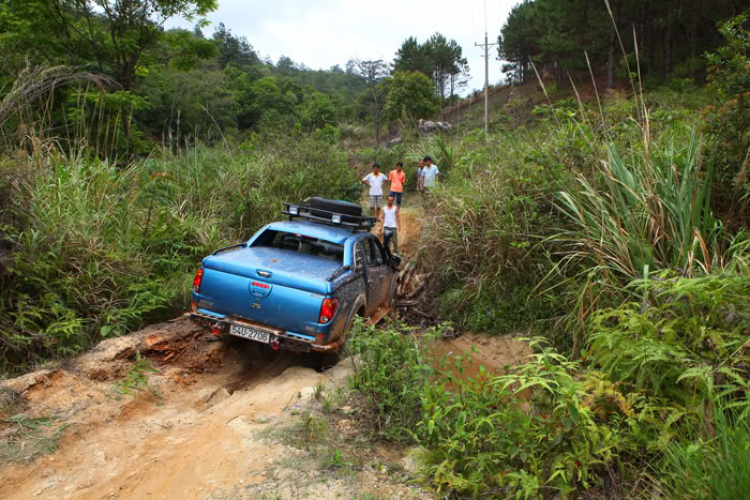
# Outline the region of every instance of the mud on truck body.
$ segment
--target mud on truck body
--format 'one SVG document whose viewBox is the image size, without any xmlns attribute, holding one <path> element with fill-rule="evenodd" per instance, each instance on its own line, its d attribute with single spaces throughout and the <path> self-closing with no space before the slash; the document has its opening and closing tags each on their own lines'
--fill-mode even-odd
<svg viewBox="0 0 750 500">
<path fill-rule="evenodd" d="M 249 241 L 218 250 L 204 259 L 194 279 L 190 316 L 193 321 L 207 328 L 215 335 L 225 338 L 241 338 L 268 345 L 272 348 L 306 352 L 312 351 L 336 353 L 343 344 L 356 316 L 368 317 L 380 308 L 389 306 L 394 298 L 399 257 L 390 254 L 370 231 L 376 220 L 362 215 L 362 207 L 353 203 L 312 197 L 303 204 L 286 204 L 283 213 L 289 220 L 269 224 L 258 231 Z"/>
</svg>

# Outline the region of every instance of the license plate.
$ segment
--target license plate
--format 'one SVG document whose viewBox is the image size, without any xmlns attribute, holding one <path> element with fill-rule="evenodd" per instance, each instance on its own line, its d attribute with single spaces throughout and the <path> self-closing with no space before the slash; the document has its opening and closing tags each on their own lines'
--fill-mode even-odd
<svg viewBox="0 0 750 500">
<path fill-rule="evenodd" d="M 230 328 L 230 334 L 235 336 L 244 338 L 252 340 L 259 342 L 268 344 L 270 341 L 271 334 L 267 332 L 262 331 L 252 328 L 240 326 L 232 324 Z"/>
</svg>

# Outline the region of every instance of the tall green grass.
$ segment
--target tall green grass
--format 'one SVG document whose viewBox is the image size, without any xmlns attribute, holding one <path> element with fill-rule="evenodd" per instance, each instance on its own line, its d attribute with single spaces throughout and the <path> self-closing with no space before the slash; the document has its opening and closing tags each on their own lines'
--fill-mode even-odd
<svg viewBox="0 0 750 500">
<path fill-rule="evenodd" d="M 425 266 L 432 274 L 440 311 L 449 313 L 452 319 L 473 330 L 500 332 L 525 327 L 539 318 L 549 318 L 561 305 L 545 301 L 555 297 L 531 296 L 536 283 L 544 278 L 550 267 L 545 249 L 539 249 L 538 245 L 559 223 L 559 215 L 553 209 L 551 201 L 554 187 L 569 176 L 566 162 L 552 156 L 550 151 L 558 146 L 567 148 L 571 141 L 566 132 L 548 124 L 540 124 L 537 130 L 520 129 L 490 136 L 478 132 L 453 141 L 451 146 L 454 164 L 427 203 L 422 255 Z"/>
<path fill-rule="evenodd" d="M 711 428 L 706 430 L 708 437 L 691 442 L 678 442 L 671 444 L 666 453 L 665 468 L 666 473 L 662 485 L 668 497 L 695 500 L 730 500 L 750 498 L 750 426 L 746 420 L 736 419 L 736 415 L 726 414 L 718 404 L 713 411 L 716 417 Z"/>
<path fill-rule="evenodd" d="M 558 207 L 570 220 L 575 229 L 568 231 L 563 230 L 553 238 L 565 246 L 568 260 L 584 260 L 614 279 L 633 279 L 642 274 L 645 265 L 652 269 L 673 269 L 689 276 L 722 268 L 728 259 L 721 222 L 711 212 L 711 169 L 705 169 L 700 161 L 701 141 L 694 129 L 685 144 L 681 144 L 684 137 L 673 132 L 648 145 L 648 151 L 634 150 L 624 155 L 614 143 L 606 147 L 607 159 L 601 162 L 593 180 L 579 175 L 572 187 L 558 193 Z"/>
<path fill-rule="evenodd" d="M 745 435 L 750 406 L 747 394 L 750 379 L 748 295 L 750 284 L 747 234 L 729 229 L 714 211 L 712 165 L 704 161 L 704 141 L 695 125 L 695 106 L 638 96 L 639 117 L 631 119 L 634 104 L 604 103 L 601 126 L 596 126 L 582 103 L 578 113 L 552 106 L 537 113 L 544 120 L 532 127 L 486 136 L 469 134 L 452 142 L 457 160 L 448 180 L 427 203 L 427 223 L 421 255 L 434 280 L 438 305 L 469 328 L 493 332 L 533 326 L 559 349 L 539 347 L 533 359 L 504 375 L 456 384 L 460 390 L 439 382 L 423 386 L 420 443 L 428 448 L 425 457 L 428 478 L 444 492 L 458 496 L 542 497 L 582 495 L 628 497 L 659 491 L 670 497 L 727 498 L 746 483 Z M 686 495 L 680 485 L 695 485 Z"/>
<path fill-rule="evenodd" d="M 73 157 L 55 153 L 40 154 L 22 161 L 6 161 L 0 177 L 12 196 L 0 206 L 5 251 L 0 260 L 0 372 L 19 372 L 42 360 L 72 355 L 102 338 L 124 333 L 152 321 L 174 316 L 188 307 L 190 278 L 203 256 L 225 245 L 249 238 L 260 226 L 279 217 L 283 202 L 316 195 L 355 200 L 360 193 L 355 176 L 348 167 L 347 155 L 328 142 L 309 137 L 266 138 L 241 150 L 195 146 L 176 155 L 164 150 L 124 168 L 81 152 Z"/>
</svg>

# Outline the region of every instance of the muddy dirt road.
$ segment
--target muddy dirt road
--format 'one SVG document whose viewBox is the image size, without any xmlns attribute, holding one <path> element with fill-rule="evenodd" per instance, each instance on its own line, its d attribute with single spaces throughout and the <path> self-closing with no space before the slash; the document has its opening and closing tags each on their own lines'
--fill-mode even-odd
<svg viewBox="0 0 750 500">
<path fill-rule="evenodd" d="M 184 320 L 173 323 L 157 325 L 127 337 L 110 340 L 62 368 L 35 372 L 3 384 L 5 394 L 16 394 L 14 414 L 23 413 L 32 423 L 34 418 L 50 418 L 44 436 L 62 434 L 55 453 L 45 455 L 34 445 L 43 435 L 30 433 L 12 461 L 0 466 L 0 499 L 141 499 L 298 498 L 302 495 L 319 498 L 360 498 L 364 493 L 383 498 L 421 498 L 421 492 L 392 479 L 388 472 L 399 467 L 399 456 L 387 452 L 344 474 L 335 474 L 316 465 L 315 457 L 302 450 L 307 444 L 293 442 L 301 434 L 293 432 L 325 385 L 331 394 L 352 370 L 346 360 L 323 373 L 315 372 L 306 356 L 262 350 L 249 342 L 227 347 Z M 137 351 L 159 372 L 134 372 Z M 151 389 L 127 387 L 141 375 Z M 342 418 L 351 429 L 357 417 Z M 11 425 L 0 429 L 4 433 L 15 431 Z"/>
<path fill-rule="evenodd" d="M 185 320 L 148 327 L 130 336 L 107 340 L 88 353 L 56 369 L 38 371 L 0 384 L 0 394 L 16 396 L 10 408 L 6 401 L 4 415 L 24 415 L 28 432 L 19 433 L 15 425 L 0 425 L 0 440 L 15 432 L 21 438 L 17 449 L 0 451 L 6 460 L 0 462 L 0 499 L 129 499 L 382 498 L 432 498 L 429 494 L 407 483 L 413 476 L 403 469 L 410 463 L 402 451 L 371 444 L 358 424 L 359 409 L 339 400 L 330 406 L 328 418 L 317 418 L 323 405 L 332 402 L 352 370 L 351 358 L 321 373 L 314 370 L 311 357 L 272 350 L 246 341 L 227 345 Z M 526 354 L 522 345 L 503 338 L 468 335 L 435 345 L 436 357 L 458 355 L 479 347 L 465 373 L 475 374 L 480 364 L 493 370 L 518 361 Z M 48 425 L 37 432 L 32 428 L 35 419 L 49 419 Z M 316 440 L 313 435 L 322 432 L 331 439 Z M 48 453 L 47 445 L 57 445 L 54 453 Z M 134 370 L 138 365 L 155 369 Z"/>
</svg>

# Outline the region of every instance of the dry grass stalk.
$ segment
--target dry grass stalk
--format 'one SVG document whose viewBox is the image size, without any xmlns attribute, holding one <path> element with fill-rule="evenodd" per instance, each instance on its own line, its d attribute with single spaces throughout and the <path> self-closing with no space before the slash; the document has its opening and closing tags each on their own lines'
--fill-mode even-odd
<svg viewBox="0 0 750 500">
<path fill-rule="evenodd" d="M 610 17 L 613 23 L 613 25 L 625 62 L 632 89 L 635 94 L 636 92 L 636 87 L 635 82 L 632 75 L 632 71 L 628 60 L 627 53 L 624 46 L 615 17 L 610 4 L 609 0 L 603 0 L 606 6 Z M 637 106 L 639 122 L 641 121 L 641 108 Z"/>
<path fill-rule="evenodd" d="M 605 127 L 605 123 L 602 106 L 597 86 L 595 77 L 593 71 L 589 58 L 588 54 L 585 50 L 584 53 L 586 59 L 594 90 L 594 92 L 597 102 L 601 121 L 602 131 Z"/>
<path fill-rule="evenodd" d="M 542 79 L 532 59 L 528 59 L 533 69 L 540 86 L 550 107 L 552 107 L 552 103 L 546 88 Z M 560 126 L 559 120 L 558 120 L 556 115 L 552 114 L 555 120 L 557 125 Z"/>
<path fill-rule="evenodd" d="M 11 118 L 19 114 L 28 106 L 40 98 L 50 93 L 59 87 L 74 82 L 86 81 L 96 85 L 101 91 L 108 87 L 112 87 L 113 83 L 108 77 L 87 72 L 78 72 L 68 66 L 56 66 L 52 67 L 34 66 L 27 62 L 27 65 L 16 77 L 12 87 L 0 102 L 0 128 Z"/>
</svg>

